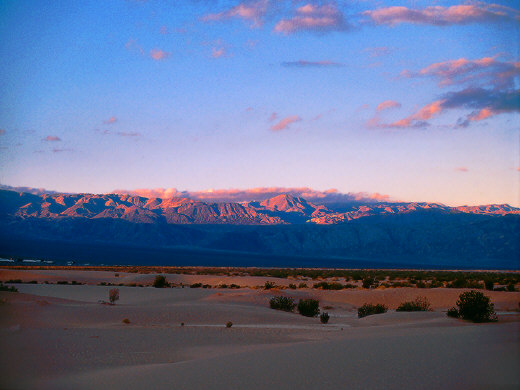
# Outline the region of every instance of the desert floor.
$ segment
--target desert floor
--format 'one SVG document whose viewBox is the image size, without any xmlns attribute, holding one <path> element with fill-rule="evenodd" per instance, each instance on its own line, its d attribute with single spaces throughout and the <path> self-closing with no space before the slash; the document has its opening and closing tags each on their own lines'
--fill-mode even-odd
<svg viewBox="0 0 520 390">
<path fill-rule="evenodd" d="M 0 291 L 0 389 L 317 389 L 518 389 L 520 384 L 520 315 L 517 310 L 520 292 L 485 292 L 493 301 L 499 317 L 499 323 L 475 324 L 447 317 L 445 311 L 454 304 L 463 289 L 423 289 L 409 288 L 327 291 L 308 289 L 288 290 L 248 288 L 230 289 L 119 287 L 120 299 L 113 306 L 98 302 L 108 300 L 108 291 L 113 287 L 96 285 L 101 282 L 150 284 L 156 275 L 129 274 L 91 271 L 26 270 L 0 270 L 0 280 L 19 279 L 26 281 L 36 280 L 39 284 L 16 284 L 18 293 Z M 316 319 L 270 309 L 267 300 L 276 295 L 317 298 L 331 316 L 329 324 L 323 325 Z M 260 286 L 268 280 L 282 286 L 290 283 L 286 279 L 195 275 L 167 275 L 169 282 L 189 284 L 199 282 L 211 284 L 234 283 L 244 286 Z M 400 313 L 393 310 L 402 302 L 411 300 L 424 295 L 432 304 L 433 312 Z M 391 310 L 387 313 L 357 319 L 357 307 L 367 302 L 386 304 Z M 82 282 L 87 285 L 44 284 L 63 280 Z M 231 329 L 224 326 L 229 320 L 233 323 Z"/>
</svg>

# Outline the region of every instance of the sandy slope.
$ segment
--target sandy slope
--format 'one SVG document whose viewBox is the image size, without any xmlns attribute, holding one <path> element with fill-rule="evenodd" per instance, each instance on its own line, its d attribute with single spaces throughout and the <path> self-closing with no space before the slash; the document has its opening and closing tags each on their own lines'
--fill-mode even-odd
<svg viewBox="0 0 520 390">
<path fill-rule="evenodd" d="M 447 318 L 442 310 L 453 305 L 460 291 L 451 289 L 410 289 L 321 291 L 309 290 L 282 290 L 283 294 L 318 297 L 322 303 L 332 305 L 330 325 L 321 325 L 317 319 L 272 310 L 267 307 L 268 298 L 280 292 L 249 289 L 231 290 L 178 288 L 166 289 L 119 287 L 121 299 L 113 306 L 99 304 L 97 300 L 107 300 L 110 287 L 90 285 L 77 286 L 20 284 L 18 293 L 0 292 L 0 389 L 142 389 L 146 388 L 163 389 L 307 389 L 324 388 L 337 389 L 422 388 L 426 389 L 495 388 L 499 385 L 520 385 L 520 373 L 515 370 L 520 363 L 519 347 L 520 317 L 512 312 L 500 314 L 500 323 L 475 325 Z M 355 307 L 365 302 L 385 302 L 391 306 L 418 295 L 427 295 L 437 309 L 426 313 L 398 313 L 391 311 L 386 314 L 357 319 Z M 520 293 L 500 293 L 490 294 L 500 311 L 517 306 Z M 92 280 L 114 276 L 110 275 L 71 275 L 79 281 L 80 277 Z M 233 321 L 233 328 L 225 328 L 226 321 Z M 125 317 L 132 322 L 127 325 L 121 322 Z"/>
</svg>

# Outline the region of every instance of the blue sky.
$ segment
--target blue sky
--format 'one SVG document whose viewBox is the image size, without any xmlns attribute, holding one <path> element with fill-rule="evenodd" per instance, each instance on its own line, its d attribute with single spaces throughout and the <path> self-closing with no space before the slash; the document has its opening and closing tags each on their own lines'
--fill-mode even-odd
<svg viewBox="0 0 520 390">
<path fill-rule="evenodd" d="M 309 188 L 320 191 L 380 193 L 397 200 L 442 202 L 450 205 L 504 203 L 520 206 L 520 145 L 518 111 L 520 11 L 509 2 L 396 1 L 216 1 L 116 0 L 112 1 L 5 1 L 0 4 L 0 182 L 5 185 L 38 187 L 67 192 L 109 192 L 115 189 L 177 188 L 181 190 L 244 189 L 264 187 Z"/>
</svg>

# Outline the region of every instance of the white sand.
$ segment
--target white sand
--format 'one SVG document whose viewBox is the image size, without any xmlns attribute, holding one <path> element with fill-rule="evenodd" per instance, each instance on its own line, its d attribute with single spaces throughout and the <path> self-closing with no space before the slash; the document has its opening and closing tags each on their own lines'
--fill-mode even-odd
<svg viewBox="0 0 520 390">
<path fill-rule="evenodd" d="M 0 389 L 7 389 L 283 389 L 381 389 L 473 389 L 518 388 L 520 384 L 520 314 L 499 315 L 501 322 L 493 324 L 474 324 L 448 318 L 443 311 L 452 305 L 462 290 L 444 289 L 410 289 L 319 291 L 309 289 L 281 291 L 294 297 L 317 296 L 322 304 L 332 305 L 330 325 L 321 325 L 318 319 L 268 309 L 268 298 L 280 292 L 248 289 L 232 290 L 176 288 L 168 289 L 120 287 L 120 300 L 113 306 L 99 304 L 97 300 L 107 300 L 110 287 L 90 285 L 79 286 L 18 284 L 20 293 L 0 292 Z M 429 297 L 437 311 L 422 313 L 400 313 L 394 312 L 357 319 L 355 307 L 365 302 L 383 302 L 393 306 L 420 295 Z M 517 307 L 520 294 L 501 292 L 489 294 L 500 310 Z M 77 280 L 96 281 L 114 277 L 113 273 L 103 274 L 67 275 Z M 225 328 L 226 321 L 233 321 L 233 328 Z M 30 275 L 34 279 L 43 275 L 39 271 Z M 63 281 L 67 274 L 52 275 Z M 127 325 L 121 322 L 125 317 L 132 322 Z"/>
</svg>

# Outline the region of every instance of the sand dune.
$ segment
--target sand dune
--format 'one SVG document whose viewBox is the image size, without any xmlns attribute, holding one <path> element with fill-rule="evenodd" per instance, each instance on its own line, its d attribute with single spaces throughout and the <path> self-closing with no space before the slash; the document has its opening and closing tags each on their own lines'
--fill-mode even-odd
<svg viewBox="0 0 520 390">
<path fill-rule="evenodd" d="M 104 278 L 114 278 L 113 273 L 66 274 L 62 271 L 53 274 L 32 270 L 31 278 L 83 278 L 92 285 L 18 284 L 19 293 L 0 292 L 0 389 L 142 389 L 146 388 L 163 389 L 304 389 L 327 388 L 374 389 L 387 388 L 458 389 L 514 388 L 520 385 L 520 375 L 516 370 L 520 361 L 519 348 L 520 316 L 517 312 L 500 313 L 517 307 L 520 293 L 494 292 L 489 294 L 499 310 L 500 323 L 476 325 L 446 317 L 444 310 L 453 305 L 461 289 L 412 289 L 318 291 L 310 289 L 274 291 L 245 288 L 237 290 L 176 288 L 167 289 L 120 287 L 120 300 L 114 306 L 99 304 L 98 300 L 107 300 L 110 287 L 94 285 Z M 313 296 L 319 298 L 322 306 L 330 305 L 331 320 L 328 325 L 320 324 L 318 319 L 268 309 L 268 298 L 279 293 L 301 297 Z M 384 302 L 392 307 L 418 295 L 427 296 L 436 310 L 432 312 L 400 313 L 391 310 L 385 314 L 357 319 L 355 308 L 365 302 Z M 242 279 L 242 285 L 259 282 Z M 181 280 L 193 275 L 175 275 Z M 227 321 L 234 322 L 231 328 L 224 327 Z M 128 325 L 121 321 L 126 318 L 131 321 Z"/>
</svg>

